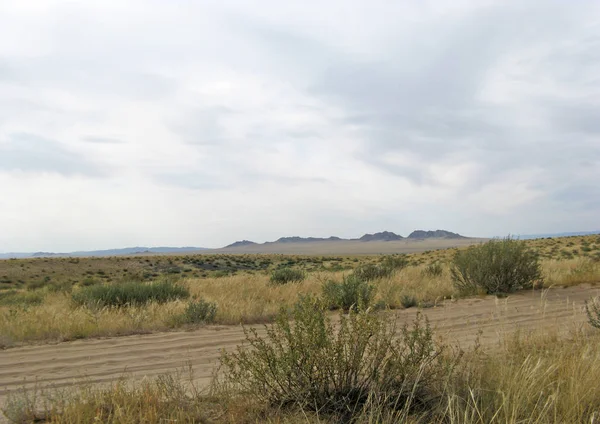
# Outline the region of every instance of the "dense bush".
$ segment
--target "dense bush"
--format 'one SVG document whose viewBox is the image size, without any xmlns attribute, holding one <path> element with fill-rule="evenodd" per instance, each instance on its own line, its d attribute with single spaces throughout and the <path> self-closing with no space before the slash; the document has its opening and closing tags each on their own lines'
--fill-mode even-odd
<svg viewBox="0 0 600 424">
<path fill-rule="evenodd" d="M 130 305 L 142 305 L 151 302 L 163 303 L 178 299 L 184 299 L 188 298 L 190 294 L 187 288 L 181 285 L 167 280 L 153 283 L 133 282 L 105 285 L 94 285 L 82 288 L 72 294 L 72 298 L 76 305 L 82 305 L 123 306 Z"/>
<path fill-rule="evenodd" d="M 294 269 L 290 268 L 281 268 L 283 269 L 274 270 L 271 275 L 270 280 L 272 284 L 283 285 L 283 284 L 299 282 L 303 281 L 305 278 L 305 273 L 301 270 Z"/>
<path fill-rule="evenodd" d="M 478 292 L 482 292 L 490 294 L 509 293 L 521 289 L 531 288 L 542 280 L 541 269 L 537 254 L 529 249 L 523 241 L 513 239 L 509 237 L 504 239 L 495 239 L 483 244 L 469 247 L 465 250 L 459 251 L 455 255 L 451 269 L 451 275 L 457 288 L 463 293 L 468 294 Z"/>
<path fill-rule="evenodd" d="M 345 311 L 350 310 L 353 306 L 367 308 L 371 303 L 374 296 L 375 287 L 364 280 L 359 278 L 356 275 L 352 274 L 344 277 L 341 282 L 330 280 L 323 284 L 322 290 L 323 298 L 327 306 L 331 309 L 341 309 Z"/>
<path fill-rule="evenodd" d="M 213 322 L 216 315 L 217 309 L 217 305 L 214 303 L 205 301 L 202 299 L 197 299 L 199 300 L 192 301 L 188 304 L 182 318 L 185 323 L 196 324 L 204 324 Z"/>
<path fill-rule="evenodd" d="M 222 354 L 221 361 L 224 385 L 251 394 L 255 399 L 279 408 L 291 407 L 314 411 L 335 418 L 335 422 L 349 422 L 364 412 L 375 408 L 407 414 L 414 412 L 421 414 L 431 412 L 444 386 L 444 381 L 449 369 L 442 364 L 441 347 L 436 345 L 428 322 L 419 315 L 412 328 L 403 327 L 398 338 L 395 326 L 389 315 L 362 310 L 341 316 L 336 326 L 325 312 L 321 302 L 311 297 L 303 297 L 291 312 L 281 312 L 273 326 L 267 328 L 265 337 L 260 336 L 255 329 L 246 330 L 247 346 L 241 346 L 236 351 Z"/>
</svg>

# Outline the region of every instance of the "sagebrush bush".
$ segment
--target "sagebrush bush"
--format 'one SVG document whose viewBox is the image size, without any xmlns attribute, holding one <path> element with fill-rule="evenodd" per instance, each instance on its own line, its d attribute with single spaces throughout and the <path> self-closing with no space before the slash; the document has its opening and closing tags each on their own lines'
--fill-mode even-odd
<svg viewBox="0 0 600 424">
<path fill-rule="evenodd" d="M 271 283 L 281 285 L 289 283 L 295 283 L 303 281 L 306 277 L 305 273 L 301 270 L 290 268 L 281 268 L 273 271 L 270 278 Z"/>
<path fill-rule="evenodd" d="M 358 278 L 356 275 L 352 274 L 348 276 L 344 276 L 341 282 L 330 280 L 324 283 L 322 287 L 322 293 L 325 304 L 331 309 L 340 309 L 347 311 L 353 307 L 360 307 L 365 308 L 371 305 L 375 292 L 375 287 L 365 280 Z"/>
<path fill-rule="evenodd" d="M 353 274 L 355 276 L 360 280 L 369 281 L 389 277 L 395 272 L 395 268 L 381 264 L 377 265 L 371 264 L 361 265 L 354 269 Z"/>
<path fill-rule="evenodd" d="M 208 302 L 202 299 L 199 299 L 194 301 L 189 302 L 183 315 L 183 319 L 185 323 L 196 324 L 209 323 L 213 322 L 217 312 L 217 305 L 212 302 Z"/>
<path fill-rule="evenodd" d="M 303 297 L 291 312 L 282 311 L 273 325 L 266 328 L 266 336 L 260 336 L 255 329 L 245 330 L 247 346 L 239 346 L 236 351 L 222 354 L 221 360 L 223 386 L 250 394 L 253 398 L 278 408 L 293 407 L 335 417 L 337 422 L 349 422 L 363 413 L 363 409 L 377 407 L 392 411 L 417 412 L 432 412 L 435 402 L 439 400 L 449 368 L 442 364 L 441 353 L 444 347 L 436 345 L 428 322 L 419 315 L 411 328 L 403 327 L 398 338 L 395 323 L 389 315 L 373 312 L 368 309 L 352 310 L 349 315 L 340 315 L 339 324 L 334 325 L 320 301 L 311 297 Z"/>
<path fill-rule="evenodd" d="M 72 294 L 72 299 L 76 305 L 90 305 L 113 306 L 119 307 L 128 305 L 133 306 L 143 305 L 152 302 L 163 303 L 179 299 L 187 299 L 190 295 L 189 290 L 182 285 L 167 280 L 150 283 L 138 282 L 130 282 L 117 284 L 95 285 L 80 288 Z"/>
<path fill-rule="evenodd" d="M 488 294 L 510 293 L 520 289 L 529 289 L 543 280 L 538 255 L 529 249 L 524 242 L 509 237 L 504 239 L 495 239 L 480 245 L 470 247 L 455 254 L 451 268 L 451 275 L 456 288 L 465 295 L 483 291 Z"/>
</svg>

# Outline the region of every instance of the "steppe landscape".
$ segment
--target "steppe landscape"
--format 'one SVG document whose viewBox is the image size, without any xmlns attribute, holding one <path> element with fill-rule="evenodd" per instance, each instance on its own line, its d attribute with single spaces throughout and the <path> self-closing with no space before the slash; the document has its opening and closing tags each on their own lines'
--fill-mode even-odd
<svg viewBox="0 0 600 424">
<path fill-rule="evenodd" d="M 600 1 L 520 0 L 214 0 L 0 0 L 0 423 L 115 424 L 600 424 Z"/>
<path fill-rule="evenodd" d="M 257 337 L 266 337 L 264 324 L 275 323 L 281 310 L 292 310 L 302 296 L 309 295 L 328 299 L 325 287 L 330 281 L 345 282 L 356 276 L 373 289 L 372 295 L 362 307 L 359 293 L 349 314 L 374 314 L 398 326 L 411 325 L 417 316 L 427 316 L 436 340 L 461 357 L 478 356 L 499 366 L 516 367 L 515 360 L 538 361 L 531 371 L 538 384 L 562 384 L 550 361 L 542 346 L 556 345 L 556 356 L 566 349 L 571 356 L 575 345 L 587 352 L 600 342 L 600 336 L 590 323 L 585 305 L 600 294 L 600 235 L 526 240 L 463 240 L 461 247 L 445 248 L 448 238 L 422 241 L 434 250 L 413 253 L 330 256 L 216 253 L 98 257 L 46 257 L 0 261 L 3 289 L 0 293 L 0 332 L 4 350 L 0 354 L 0 400 L 8 417 L 27 420 L 33 417 L 70 422 L 77 413 L 127 421 L 140 412 L 134 408 L 120 418 L 88 410 L 79 402 L 100 402 L 96 408 L 114 408 L 105 402 L 136 402 L 111 396 L 143 396 L 135 391 L 172 377 L 171 383 L 180 385 L 195 405 L 189 412 L 180 404 L 154 413 L 158 419 L 175 416 L 184 421 L 227 422 L 231 420 L 262 420 L 268 416 L 277 422 L 320 421 L 309 408 L 303 412 L 265 405 L 247 414 L 239 410 L 252 400 L 215 389 L 215 376 L 224 351 L 232 352 L 248 342 L 244 328 L 257 328 Z M 540 282 L 533 288 L 503 294 L 463 293 L 457 285 L 451 270 L 457 267 L 456 256 L 459 252 L 506 241 L 522 245 L 538 259 L 540 266 Z M 128 291 L 163 284 L 163 290 L 178 289 L 171 298 L 136 298 L 128 303 L 94 294 L 94 288 L 128 287 Z M 539 410 L 523 410 L 540 414 L 540 422 L 546 422 L 549 412 L 565 414 L 564 405 L 549 405 Z M 324 312 L 336 326 L 344 306 L 331 303 Z M 498 418 L 507 419 L 505 405 L 496 403 Z M 361 419 L 372 419 L 373 411 L 362 411 Z M 59 406 L 83 410 L 58 413 Z M 189 305 L 204 305 L 192 316 Z M 391 241 L 391 245 L 406 250 L 406 245 Z M 466 422 L 483 422 L 484 418 L 472 417 Z M 414 422 L 426 419 L 415 413 Z M 484 411 L 471 411 L 476 413 L 491 419 Z M 376 251 L 380 242 L 369 242 Z M 578 418 L 589 413 L 582 409 Z M 597 355 L 585 360 L 600 360 Z"/>
</svg>

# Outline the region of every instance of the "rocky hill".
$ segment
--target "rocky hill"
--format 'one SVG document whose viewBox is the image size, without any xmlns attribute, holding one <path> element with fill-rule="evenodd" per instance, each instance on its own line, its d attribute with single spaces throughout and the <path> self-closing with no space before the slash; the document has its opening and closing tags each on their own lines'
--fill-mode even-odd
<svg viewBox="0 0 600 424">
<path fill-rule="evenodd" d="M 233 243 L 226 246 L 224 247 L 226 248 L 230 248 L 241 247 L 245 246 L 256 245 L 257 243 L 247 240 L 243 240 L 241 241 L 237 241 Z"/>
<path fill-rule="evenodd" d="M 421 230 L 415 230 L 407 237 L 410 239 L 424 239 L 435 238 L 452 239 L 456 239 L 467 238 L 459 234 L 444 230 L 427 231 Z"/>
<path fill-rule="evenodd" d="M 300 243 L 313 242 L 334 241 L 341 241 L 341 238 L 332 236 L 327 238 L 305 237 L 294 236 L 290 237 L 282 237 L 272 243 Z"/>
<path fill-rule="evenodd" d="M 371 241 L 392 241 L 401 240 L 405 238 L 392 232 L 384 231 L 383 232 L 379 232 L 372 234 L 366 234 L 359 238 L 360 241 L 368 242 Z"/>
</svg>

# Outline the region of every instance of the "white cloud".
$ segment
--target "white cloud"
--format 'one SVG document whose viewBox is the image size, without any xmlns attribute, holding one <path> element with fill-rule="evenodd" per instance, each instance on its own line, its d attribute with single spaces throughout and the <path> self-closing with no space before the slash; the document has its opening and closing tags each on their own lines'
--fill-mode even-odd
<svg viewBox="0 0 600 424">
<path fill-rule="evenodd" d="M 405 234 L 417 227 L 446 229 L 482 236 L 597 228 L 599 204 L 600 150 L 598 105 L 600 60 L 599 7 L 596 2 L 567 3 L 486 1 L 406 2 L 371 1 L 293 2 L 236 1 L 166 2 L 156 1 L 4 2 L 0 10 L 0 251 L 96 249 L 142 244 L 220 246 L 242 237 L 262 241 L 285 235 L 359 236 L 364 232 L 388 229 Z"/>
</svg>

